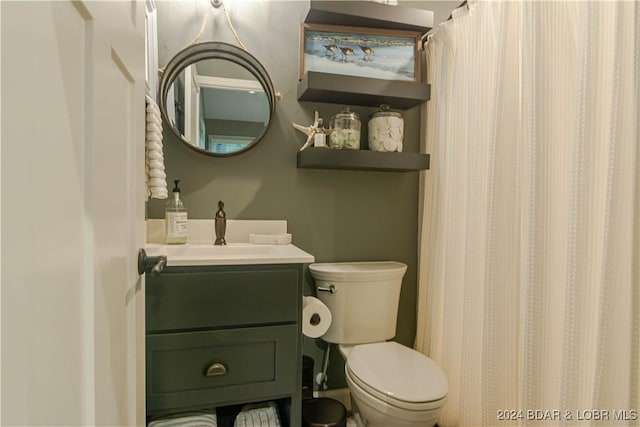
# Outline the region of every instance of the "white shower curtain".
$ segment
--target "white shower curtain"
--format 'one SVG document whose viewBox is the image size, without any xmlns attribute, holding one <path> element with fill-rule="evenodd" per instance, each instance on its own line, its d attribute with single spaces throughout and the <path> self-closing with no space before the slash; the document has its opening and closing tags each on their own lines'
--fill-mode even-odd
<svg viewBox="0 0 640 427">
<path fill-rule="evenodd" d="M 471 1 L 434 32 L 427 45 L 427 66 L 433 95 L 426 108 L 426 152 L 431 153 L 431 169 L 423 173 L 423 197 L 416 348 L 433 358 L 447 373 L 450 391 L 440 419 L 440 426 L 515 425 L 640 425 L 640 202 L 639 143 L 640 3 L 632 1 Z"/>
</svg>

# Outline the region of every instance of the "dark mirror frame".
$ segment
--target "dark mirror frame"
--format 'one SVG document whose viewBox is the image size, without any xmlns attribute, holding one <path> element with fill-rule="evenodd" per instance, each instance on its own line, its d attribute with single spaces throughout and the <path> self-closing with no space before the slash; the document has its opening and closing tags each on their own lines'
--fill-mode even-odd
<svg viewBox="0 0 640 427">
<path fill-rule="evenodd" d="M 169 126 L 176 137 L 189 148 L 206 155 L 217 157 L 229 157 L 244 153 L 255 146 L 263 137 L 270 127 L 275 112 L 276 94 L 271 80 L 267 72 L 260 62 L 251 54 L 237 46 L 222 42 L 204 42 L 189 46 L 176 54 L 168 63 L 161 78 L 159 86 L 159 105 L 164 122 Z M 263 88 L 269 103 L 269 121 L 262 131 L 252 142 L 241 149 L 230 153 L 218 153 L 207 151 L 193 145 L 183 137 L 177 129 L 170 122 L 166 109 L 167 96 L 174 80 L 188 66 L 200 60 L 207 59 L 223 59 L 234 63 L 246 69 L 256 78 Z"/>
</svg>

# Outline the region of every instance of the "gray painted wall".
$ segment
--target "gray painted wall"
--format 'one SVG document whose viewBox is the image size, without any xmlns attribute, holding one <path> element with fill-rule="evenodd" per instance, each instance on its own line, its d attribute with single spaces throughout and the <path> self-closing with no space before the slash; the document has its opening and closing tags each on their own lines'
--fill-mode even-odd
<svg viewBox="0 0 640 427">
<path fill-rule="evenodd" d="M 229 158 L 213 158 L 196 153 L 183 145 L 166 128 L 164 135 L 165 160 L 168 180 L 181 179 L 182 196 L 191 218 L 213 218 L 218 200 L 223 199 L 228 217 L 235 219 L 285 219 L 293 236 L 293 243 L 315 256 L 317 262 L 378 260 L 394 260 L 406 263 L 408 267 L 401 292 L 396 341 L 411 346 L 415 337 L 418 224 L 418 173 L 400 173 L 296 169 L 296 154 L 306 137 L 292 128 L 291 122 L 307 125 L 313 121 L 314 109 L 327 121 L 340 110 L 340 105 L 298 102 L 296 95 L 298 75 L 299 29 L 309 7 L 307 1 L 244 1 L 234 3 L 229 9 L 236 30 L 249 51 L 261 61 L 270 74 L 275 87 L 284 97 L 278 103 L 271 129 L 257 146 L 243 155 Z M 157 2 L 158 14 L 159 61 L 162 68 L 173 55 L 188 44 L 199 31 L 208 0 L 175 2 L 167 1 Z M 216 40 L 237 44 L 226 24 L 222 10 L 210 9 L 208 25 L 200 41 Z M 419 152 L 420 106 L 403 112 L 405 119 L 405 151 Z M 345 387 L 342 361 L 335 351 L 329 374 L 329 388 Z M 323 342 L 305 338 L 305 353 L 314 356 L 317 373 L 321 363 Z M 149 218 L 164 218 L 164 201 L 151 200 L 147 205 Z M 376 109 L 352 107 L 363 119 Z M 428 8 L 428 2 L 414 2 L 410 6 Z M 309 286 L 304 293 L 313 294 Z"/>
</svg>

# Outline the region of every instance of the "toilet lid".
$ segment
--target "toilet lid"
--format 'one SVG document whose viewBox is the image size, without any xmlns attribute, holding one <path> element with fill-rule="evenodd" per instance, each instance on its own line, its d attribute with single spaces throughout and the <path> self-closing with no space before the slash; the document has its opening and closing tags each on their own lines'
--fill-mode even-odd
<svg viewBox="0 0 640 427">
<path fill-rule="evenodd" d="M 383 342 L 355 346 L 349 355 L 346 366 L 358 381 L 387 397 L 398 401 L 416 403 L 439 400 L 446 396 L 448 389 L 448 384 L 444 371 L 426 356 L 414 350 L 394 342 Z"/>
</svg>

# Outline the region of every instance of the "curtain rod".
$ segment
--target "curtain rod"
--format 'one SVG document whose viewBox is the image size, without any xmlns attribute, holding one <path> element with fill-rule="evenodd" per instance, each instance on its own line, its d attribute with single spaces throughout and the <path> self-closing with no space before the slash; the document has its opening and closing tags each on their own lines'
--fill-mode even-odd
<svg viewBox="0 0 640 427">
<path fill-rule="evenodd" d="M 425 44 L 428 38 L 433 32 L 435 28 L 435 26 L 421 37 L 422 46 L 424 47 Z M 455 8 L 453 9 L 457 9 L 466 5 L 467 9 L 469 8 L 467 0 L 465 0 Z M 452 19 L 452 14 L 450 14 L 450 15 L 444 22 L 448 21 Z"/>
<path fill-rule="evenodd" d="M 468 10 L 468 5 L 467 0 L 464 0 L 460 5 L 455 8 L 456 9 L 461 7 L 466 6 Z M 447 21 L 452 19 L 452 13 L 451 13 L 447 20 Z"/>
</svg>

